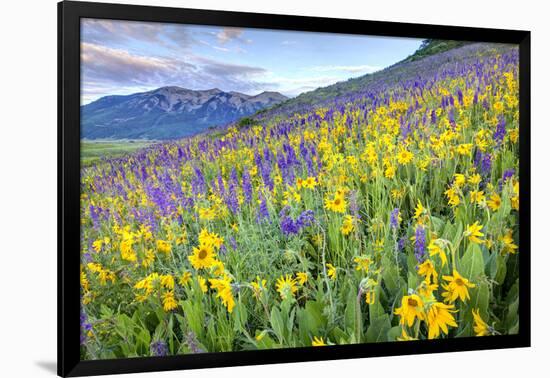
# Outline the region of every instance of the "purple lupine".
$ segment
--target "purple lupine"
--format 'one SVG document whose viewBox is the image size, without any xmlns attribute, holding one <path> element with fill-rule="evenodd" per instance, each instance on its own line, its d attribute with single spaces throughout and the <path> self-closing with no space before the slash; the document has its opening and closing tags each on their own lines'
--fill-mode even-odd
<svg viewBox="0 0 550 378">
<path fill-rule="evenodd" d="M 274 186 L 274 182 L 271 176 L 271 168 L 269 164 L 265 163 L 262 163 L 260 167 L 260 171 L 264 184 L 269 190 L 273 190 Z"/>
<path fill-rule="evenodd" d="M 499 180 L 499 189 L 502 190 L 502 186 L 509 180 L 512 178 L 515 173 L 515 170 L 512 168 L 504 171 L 503 175 L 501 180 Z"/>
<path fill-rule="evenodd" d="M 436 124 L 437 120 L 437 118 L 435 110 L 432 110 L 431 113 L 431 122 L 432 124 Z"/>
<path fill-rule="evenodd" d="M 299 146 L 300 154 L 304 160 L 306 160 L 309 153 L 309 151 L 303 138 L 302 138 Z"/>
<path fill-rule="evenodd" d="M 150 185 L 146 185 L 145 188 L 147 195 L 151 200 L 158 208 L 164 216 L 168 215 L 175 207 L 173 206 L 169 193 L 165 192 L 159 187 L 154 186 Z"/>
<path fill-rule="evenodd" d="M 515 173 L 515 170 L 512 168 L 510 169 L 505 170 L 503 174 L 502 181 L 505 182 L 509 179 L 512 178 Z"/>
<path fill-rule="evenodd" d="M 239 208 L 237 193 L 238 180 L 237 173 L 235 168 L 233 168 L 230 176 L 228 193 L 226 197 L 226 203 L 229 209 L 235 214 L 238 212 Z"/>
<path fill-rule="evenodd" d="M 92 258 L 90 252 L 85 252 L 87 253 L 84 253 L 82 257 L 82 261 L 85 263 L 89 263 L 92 262 Z M 91 248 L 90 249 L 91 251 Z"/>
<path fill-rule="evenodd" d="M 150 344 L 150 349 L 151 355 L 156 356 L 164 356 L 168 355 L 168 349 L 167 345 L 164 341 L 158 340 L 159 341 L 155 341 Z"/>
<path fill-rule="evenodd" d="M 242 175 L 242 188 L 244 196 L 244 198 L 246 203 L 250 203 L 252 199 L 252 195 L 253 191 L 250 174 L 248 170 L 246 169 L 245 169 Z"/>
<path fill-rule="evenodd" d="M 280 221 L 280 227 L 283 234 L 287 236 L 294 235 L 299 233 L 299 229 L 295 222 L 290 216 L 286 215 L 283 215 Z"/>
<path fill-rule="evenodd" d="M 261 193 L 260 195 L 260 202 L 257 217 L 257 222 L 260 223 L 264 220 L 269 220 L 269 212 L 267 207 L 267 203 L 265 198 Z"/>
<path fill-rule="evenodd" d="M 202 172 L 199 167 L 194 167 L 194 172 L 195 174 L 191 180 L 192 192 L 194 195 L 203 194 L 206 192 L 206 184 L 205 179 Z"/>
<path fill-rule="evenodd" d="M 300 230 L 306 227 L 308 227 L 315 223 L 315 219 L 313 210 L 305 210 L 297 217 L 296 222 L 296 223 Z"/>
<path fill-rule="evenodd" d="M 487 176 L 489 176 L 491 172 L 492 160 L 492 158 L 490 153 L 485 153 L 487 154 L 483 154 L 483 156 L 481 160 L 481 171 L 482 175 Z"/>
<path fill-rule="evenodd" d="M 146 181 L 148 177 L 147 170 L 146 172 L 146 168 L 143 164 L 141 167 L 141 175 L 142 181 Z"/>
<path fill-rule="evenodd" d="M 298 159 L 297 158 L 294 148 L 287 142 L 286 141 L 283 145 L 283 152 L 284 150 L 286 157 L 288 167 L 289 166 L 299 165 L 300 163 Z"/>
<path fill-rule="evenodd" d="M 474 156 L 474 166 L 478 167 L 480 163 L 483 156 L 482 152 L 480 150 L 476 149 Z"/>
<path fill-rule="evenodd" d="M 185 341 L 191 352 L 195 354 L 202 353 L 206 352 L 199 347 L 197 339 L 195 335 L 192 331 L 189 331 L 186 336 L 186 340 Z"/>
<path fill-rule="evenodd" d="M 237 250 L 237 246 L 238 247 L 236 239 L 232 236 L 230 236 L 228 240 L 230 245 L 233 250 Z"/>
<path fill-rule="evenodd" d="M 411 133 L 412 131 L 410 122 L 405 125 L 406 124 L 402 124 L 401 129 L 401 136 L 403 139 L 407 139 L 407 138 Z"/>
<path fill-rule="evenodd" d="M 290 209 L 287 205 L 281 211 L 279 215 L 281 219 L 280 222 L 281 231 L 287 236 L 295 235 L 301 232 L 303 228 L 311 226 L 315 222 L 314 213 L 312 210 L 304 210 L 295 220 L 289 215 Z"/>
<path fill-rule="evenodd" d="M 267 145 L 264 149 L 263 153 L 265 162 L 270 164 L 268 165 L 271 165 L 273 162 L 273 154 Z"/>
<path fill-rule="evenodd" d="M 93 205 L 91 205 L 89 206 L 90 216 L 94 229 L 98 229 L 99 227 L 99 211 L 97 207 Z"/>
<path fill-rule="evenodd" d="M 80 345 L 84 345 L 86 343 L 87 339 L 87 333 L 92 329 L 92 325 L 88 322 L 88 318 L 85 312 L 81 310 L 80 315 Z"/>
<path fill-rule="evenodd" d="M 448 116 L 449 122 L 453 128 L 453 130 L 455 129 L 456 125 L 455 117 L 453 109 L 451 109 L 448 114 Z"/>
<path fill-rule="evenodd" d="M 426 253 L 426 232 L 423 226 L 419 224 L 416 228 L 415 235 L 415 243 L 414 248 L 415 252 L 415 256 L 418 262 L 421 263 L 424 261 Z"/>
<path fill-rule="evenodd" d="M 395 230 L 399 228 L 399 208 L 395 208 L 391 211 L 390 218 L 390 226 Z"/>
<path fill-rule="evenodd" d="M 217 184 L 219 196 L 223 198 L 224 197 L 226 196 L 225 187 L 222 175 L 221 176 L 221 172 L 219 172 L 217 178 Z"/>
<path fill-rule="evenodd" d="M 493 135 L 493 139 L 497 145 L 497 147 L 501 145 L 504 139 L 506 132 L 506 125 L 504 117 L 500 117 L 500 118 L 497 124 L 495 131 Z"/>
<path fill-rule="evenodd" d="M 293 183 L 293 173 L 291 173 L 291 168 L 289 164 L 288 163 L 283 151 L 278 151 L 276 161 L 277 159 L 277 165 L 279 168 L 284 183 L 290 185 Z"/>
<path fill-rule="evenodd" d="M 483 108 L 487 111 L 489 110 L 489 104 L 487 100 L 487 98 L 485 98 L 482 103 Z"/>
<path fill-rule="evenodd" d="M 309 174 L 314 174 L 313 168 L 313 160 L 312 162 L 313 157 L 317 158 L 317 169 L 321 169 L 322 165 L 321 159 L 318 158 L 318 153 L 317 148 L 315 144 L 312 144 L 310 147 L 310 153 L 307 163 L 309 168 L 309 164 L 311 164 L 312 166 L 312 173 Z"/>
<path fill-rule="evenodd" d="M 398 249 L 399 251 L 403 251 L 406 245 L 407 241 L 405 235 L 398 240 Z"/>
</svg>

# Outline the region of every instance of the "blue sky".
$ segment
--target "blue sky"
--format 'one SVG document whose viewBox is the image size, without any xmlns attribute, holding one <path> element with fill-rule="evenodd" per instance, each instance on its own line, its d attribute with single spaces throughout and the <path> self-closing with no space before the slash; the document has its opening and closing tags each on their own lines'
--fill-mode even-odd
<svg viewBox="0 0 550 378">
<path fill-rule="evenodd" d="M 107 95 L 136 93 L 164 86 L 178 86 L 195 90 L 217 88 L 226 91 L 236 91 L 248 94 L 256 94 L 266 90 L 279 92 L 291 96 L 384 68 L 411 54 L 419 47 L 421 40 L 408 38 L 392 38 L 335 34 L 220 27 L 107 20 L 83 19 L 81 25 L 81 103 L 85 104 Z"/>
</svg>

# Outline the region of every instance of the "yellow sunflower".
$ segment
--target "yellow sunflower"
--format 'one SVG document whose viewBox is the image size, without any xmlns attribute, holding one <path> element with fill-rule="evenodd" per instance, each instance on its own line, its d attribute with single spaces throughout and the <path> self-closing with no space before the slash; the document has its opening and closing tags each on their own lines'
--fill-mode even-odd
<svg viewBox="0 0 550 378">
<path fill-rule="evenodd" d="M 424 320 L 426 316 L 424 309 L 424 304 L 421 298 L 415 294 L 411 294 L 413 295 L 403 296 L 400 307 L 395 310 L 395 314 L 400 316 L 400 324 L 403 325 L 412 326 L 416 318 L 420 320 Z"/>
<path fill-rule="evenodd" d="M 294 296 L 298 289 L 296 285 L 296 279 L 292 278 L 288 273 L 287 275 L 279 277 L 276 282 L 276 289 L 279 294 L 283 300 L 289 298 L 289 296 Z"/>
<path fill-rule="evenodd" d="M 319 337 L 315 336 L 312 341 L 312 346 L 317 346 L 315 347 L 321 346 L 325 346 L 327 345 L 322 337 Z"/>
<path fill-rule="evenodd" d="M 339 213 L 344 213 L 346 209 L 347 205 L 347 203 L 343 195 L 339 195 L 335 194 L 332 198 L 326 198 L 325 201 L 325 208 L 332 211 Z"/>
<path fill-rule="evenodd" d="M 463 234 L 472 242 L 478 244 L 482 243 L 482 240 L 479 238 L 484 236 L 484 234 L 480 232 L 483 227 L 481 224 L 480 226 L 477 220 L 474 224 L 470 225 L 468 225 L 466 230 Z"/>
<path fill-rule="evenodd" d="M 432 339 L 436 338 L 440 336 L 441 331 L 447 335 L 448 333 L 448 327 L 457 327 L 457 324 L 452 314 L 452 313 L 456 312 L 454 305 L 448 305 L 438 302 L 436 302 L 431 305 L 427 315 L 428 331 L 428 338 Z"/>
<path fill-rule="evenodd" d="M 202 244 L 198 247 L 194 247 L 192 255 L 188 256 L 188 259 L 192 265 L 196 269 L 209 268 L 214 265 L 216 255 L 211 244 Z"/>
<path fill-rule="evenodd" d="M 451 303 L 455 302 L 458 297 L 464 302 L 470 299 L 468 288 L 474 288 L 475 284 L 469 282 L 469 280 L 462 276 L 455 270 L 453 270 L 453 276 L 443 276 L 444 280 L 450 282 L 446 285 L 443 285 L 443 287 L 446 291 L 441 295 L 445 298 L 445 302 Z"/>
<path fill-rule="evenodd" d="M 489 328 L 489 327 L 481 317 L 479 313 L 479 309 L 476 310 L 472 309 L 472 314 L 474 318 L 474 324 L 473 328 L 475 333 L 476 333 L 476 336 L 487 336 L 491 334 Z"/>
</svg>

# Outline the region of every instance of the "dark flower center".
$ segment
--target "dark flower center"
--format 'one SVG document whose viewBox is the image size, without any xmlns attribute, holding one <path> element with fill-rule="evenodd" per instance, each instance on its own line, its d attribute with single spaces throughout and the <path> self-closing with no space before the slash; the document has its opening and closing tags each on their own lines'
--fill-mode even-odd
<svg viewBox="0 0 550 378">
<path fill-rule="evenodd" d="M 418 303 L 417 300 L 413 299 L 414 298 L 409 298 L 408 301 L 408 305 L 412 307 L 417 307 Z"/>
</svg>

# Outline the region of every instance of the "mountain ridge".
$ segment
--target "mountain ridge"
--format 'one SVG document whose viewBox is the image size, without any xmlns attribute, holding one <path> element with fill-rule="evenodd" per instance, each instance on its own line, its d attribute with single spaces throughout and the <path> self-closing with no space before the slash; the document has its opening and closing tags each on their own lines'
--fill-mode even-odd
<svg viewBox="0 0 550 378">
<path fill-rule="evenodd" d="M 88 104 L 81 106 L 81 139 L 175 139 L 193 135 L 206 130 L 211 127 L 227 124 L 287 100 L 287 97 L 277 92 L 265 91 L 254 95 L 250 95 L 234 91 L 225 92 L 217 88 L 202 90 L 193 90 L 177 86 L 165 86 L 153 90 L 126 95 L 115 95 L 105 96 Z"/>
</svg>

